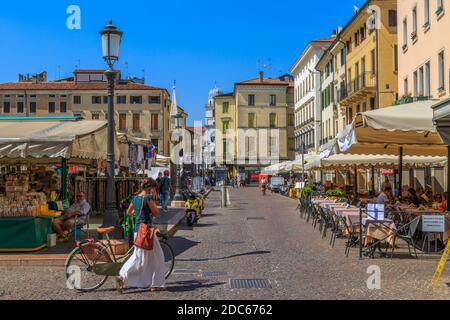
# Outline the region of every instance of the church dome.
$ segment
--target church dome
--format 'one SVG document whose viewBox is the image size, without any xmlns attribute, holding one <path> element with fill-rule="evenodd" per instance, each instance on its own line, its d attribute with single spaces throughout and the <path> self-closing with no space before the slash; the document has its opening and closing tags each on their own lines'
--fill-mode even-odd
<svg viewBox="0 0 450 320">
<path fill-rule="evenodd" d="M 215 85 L 215 87 L 209 91 L 208 105 L 209 107 L 213 107 L 214 105 L 214 98 L 224 93 L 222 90 Z"/>
</svg>

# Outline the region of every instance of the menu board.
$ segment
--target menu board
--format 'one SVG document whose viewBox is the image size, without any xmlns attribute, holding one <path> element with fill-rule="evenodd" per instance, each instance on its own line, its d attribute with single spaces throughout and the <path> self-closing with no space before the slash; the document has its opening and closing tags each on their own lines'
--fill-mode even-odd
<svg viewBox="0 0 450 320">
<path fill-rule="evenodd" d="M 445 232 L 445 218 L 444 216 L 436 215 L 423 215 L 422 218 L 422 231 L 424 232 L 437 233 L 441 233 Z"/>
<path fill-rule="evenodd" d="M 371 203 L 367 205 L 367 211 L 369 219 L 369 220 L 384 221 L 385 217 L 385 205 L 383 204 L 375 204 Z"/>
</svg>

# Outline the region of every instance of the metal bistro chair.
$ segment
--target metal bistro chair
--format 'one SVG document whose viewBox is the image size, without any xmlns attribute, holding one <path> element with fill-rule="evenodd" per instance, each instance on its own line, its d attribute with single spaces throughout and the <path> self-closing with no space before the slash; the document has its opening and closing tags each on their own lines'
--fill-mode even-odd
<svg viewBox="0 0 450 320">
<path fill-rule="evenodd" d="M 341 222 L 343 223 L 344 229 L 347 233 L 348 235 L 348 239 L 345 245 L 345 254 L 348 258 L 350 251 L 351 248 L 357 247 L 362 239 L 360 239 L 360 235 L 359 228 L 360 228 L 364 227 L 360 225 L 359 220 L 357 224 L 349 225 L 348 224 L 345 218 L 341 218 Z M 355 226 L 357 226 L 356 230 Z"/>
<path fill-rule="evenodd" d="M 315 211 L 315 207 L 314 203 L 310 200 L 307 200 L 306 212 L 306 216 L 303 218 L 305 218 L 307 223 L 309 223 L 311 218 L 314 215 Z"/>
<path fill-rule="evenodd" d="M 326 238 L 327 232 L 328 228 L 329 229 L 334 233 L 336 229 L 336 225 L 334 212 L 332 210 L 328 209 L 322 209 L 322 210 L 324 214 L 324 220 L 322 238 Z"/>
<path fill-rule="evenodd" d="M 87 213 L 85 222 L 79 221 L 78 217 L 75 217 L 75 225 L 72 229 L 69 235 L 74 234 L 75 240 L 76 242 L 77 238 L 77 233 L 79 232 L 85 234 L 88 239 L 90 235 L 89 228 L 90 230 L 90 217 L 92 210 L 92 209 Z M 83 229 L 86 227 L 86 230 Z"/>
<path fill-rule="evenodd" d="M 412 256 L 411 250 L 411 246 L 413 247 L 415 258 L 417 259 L 418 257 L 416 249 L 416 244 L 414 238 L 415 233 L 416 233 L 418 226 L 421 220 L 421 217 L 416 217 L 415 219 L 408 223 L 404 225 L 399 225 L 395 234 L 395 239 L 399 238 L 407 243 L 410 256 Z M 395 250 L 395 241 L 393 246 L 391 254 L 391 258 L 393 258 L 393 254 Z"/>
<path fill-rule="evenodd" d="M 297 210 L 298 210 L 300 214 L 300 218 L 303 218 L 306 208 L 306 202 L 304 198 L 300 197 L 298 207 L 297 205 Z"/>
<path fill-rule="evenodd" d="M 333 249 L 335 247 L 335 243 L 336 239 L 338 236 L 342 237 L 345 227 L 342 220 L 342 217 L 341 217 L 337 215 L 333 212 L 332 215 L 332 220 L 333 218 L 332 225 L 332 233 L 330 239 L 330 245 Z"/>
</svg>

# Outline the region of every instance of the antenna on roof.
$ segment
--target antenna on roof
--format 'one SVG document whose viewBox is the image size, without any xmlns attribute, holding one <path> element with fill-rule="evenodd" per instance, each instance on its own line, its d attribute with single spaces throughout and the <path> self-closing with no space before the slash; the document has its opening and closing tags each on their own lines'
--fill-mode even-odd
<svg viewBox="0 0 450 320">
<path fill-rule="evenodd" d="M 126 71 L 126 79 L 129 79 L 129 67 L 128 62 L 124 62 L 125 67 Z"/>
<path fill-rule="evenodd" d="M 79 60 L 78 58 L 77 63 L 75 66 L 75 69 L 77 69 L 81 68 L 80 58 Z"/>
<path fill-rule="evenodd" d="M 145 80 L 146 76 L 145 71 L 146 71 L 144 67 L 141 71 L 142 71 L 142 74 L 143 84 L 145 84 Z"/>
<path fill-rule="evenodd" d="M 268 60 L 258 59 L 257 63 L 258 67 L 259 74 L 260 73 L 261 75 L 261 72 L 267 74 L 269 73 L 264 71 L 269 71 L 271 67 L 271 58 L 266 59 Z"/>
</svg>

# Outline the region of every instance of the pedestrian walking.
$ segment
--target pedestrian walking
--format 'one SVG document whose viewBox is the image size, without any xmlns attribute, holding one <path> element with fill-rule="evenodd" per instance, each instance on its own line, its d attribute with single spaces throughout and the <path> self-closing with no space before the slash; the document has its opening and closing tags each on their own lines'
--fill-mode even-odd
<svg viewBox="0 0 450 320">
<path fill-rule="evenodd" d="M 120 270 L 119 275 L 116 279 L 118 291 L 122 293 L 124 287 L 143 288 L 151 288 L 151 292 L 161 291 L 165 291 L 165 262 L 164 255 L 157 236 L 153 236 L 153 250 L 145 250 L 136 246 L 133 254 Z M 142 182 L 141 191 L 138 195 L 134 197 L 127 211 L 127 215 L 135 215 L 136 218 L 134 239 L 136 239 L 140 224 L 152 225 L 153 219 L 160 213 L 155 202 L 158 186 L 155 180 L 149 179 Z"/>
<path fill-rule="evenodd" d="M 169 169 L 164 172 L 164 175 L 161 180 L 160 189 L 161 196 L 162 202 L 162 208 L 163 212 L 168 212 L 168 208 L 167 208 L 170 195 L 171 181 L 169 177 L 170 175 Z"/>
<path fill-rule="evenodd" d="M 160 190 L 162 178 L 163 178 L 163 173 L 161 172 L 158 173 L 158 179 L 157 177 L 156 181 L 158 185 L 157 189 L 158 193 L 158 199 L 159 205 L 163 206 L 162 205 L 162 195 Z"/>
<path fill-rule="evenodd" d="M 262 193 L 264 197 L 266 195 L 267 183 L 265 179 L 263 179 L 261 183 Z"/>
</svg>

